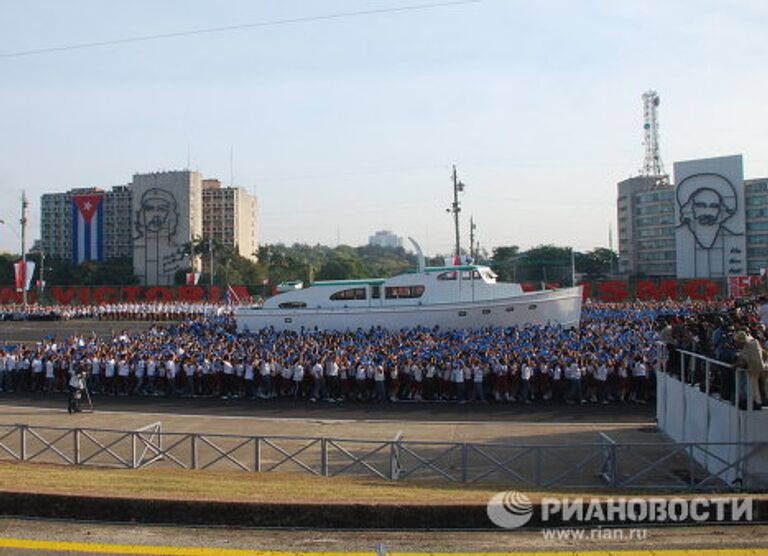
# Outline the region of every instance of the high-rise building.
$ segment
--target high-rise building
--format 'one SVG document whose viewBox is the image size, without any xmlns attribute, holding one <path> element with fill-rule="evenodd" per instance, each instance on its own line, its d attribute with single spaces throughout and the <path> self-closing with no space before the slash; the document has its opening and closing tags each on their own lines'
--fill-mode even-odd
<svg viewBox="0 0 768 556">
<path fill-rule="evenodd" d="M 763 269 L 768 268 L 768 178 L 744 180 L 745 191 L 746 225 L 747 269 L 749 275 L 758 275 Z"/>
<path fill-rule="evenodd" d="M 373 236 L 369 236 L 369 245 L 382 247 L 393 248 L 402 247 L 402 238 L 401 238 L 389 230 L 380 230 L 375 232 Z"/>
<path fill-rule="evenodd" d="M 675 162 L 674 184 L 668 184 L 666 180 L 643 176 L 627 179 L 618 184 L 617 212 L 619 247 L 619 271 L 624 274 L 638 276 L 717 279 L 758 274 L 768 267 L 768 178 L 743 180 L 741 155 Z"/>
<path fill-rule="evenodd" d="M 257 200 L 242 188 L 221 186 L 219 180 L 203 180 L 200 173 L 188 171 L 172 171 L 134 175 L 131 184 L 112 187 L 109 191 L 94 187 L 72 189 L 66 192 L 44 194 L 41 199 L 41 246 L 47 256 L 59 258 L 78 264 L 88 260 L 100 261 L 125 257 L 132 258 L 135 273 L 144 285 L 172 285 L 179 271 L 193 267 L 199 269 L 200 261 L 190 259 L 189 246 L 193 240 L 212 238 L 236 249 L 241 256 L 255 260 L 258 247 Z"/>
<path fill-rule="evenodd" d="M 131 201 L 130 192 L 126 186 L 115 186 L 109 192 L 96 187 L 84 188 L 75 188 L 63 193 L 49 193 L 41 196 L 41 247 L 47 256 L 75 262 L 86 260 L 104 260 L 132 256 Z M 103 226 L 96 228 L 98 214 L 93 214 L 88 224 L 93 224 L 88 231 L 93 233 L 93 242 L 97 245 L 87 257 L 78 246 L 84 245 L 84 230 L 78 230 L 78 213 L 82 213 L 77 199 L 100 199 L 99 204 L 103 202 Z M 78 260 L 73 259 L 78 254 Z"/>
<path fill-rule="evenodd" d="M 674 188 L 659 178 L 647 176 L 638 176 L 618 183 L 618 196 L 617 205 L 618 225 L 619 273 L 653 277 L 660 276 L 675 276 L 676 270 Z"/>
<path fill-rule="evenodd" d="M 134 175 L 131 185 L 133 229 L 133 262 L 134 272 L 139 278 L 142 285 L 174 285 L 178 272 L 188 268 L 195 268 L 197 263 L 188 251 L 193 240 L 202 238 L 202 177 L 200 173 L 185 170 Z"/>
<path fill-rule="evenodd" d="M 213 179 L 205 179 L 202 185 L 203 221 L 202 219 L 203 239 L 211 238 L 224 245 L 234 248 L 241 256 L 255 261 L 258 247 L 257 208 L 257 200 L 244 189 L 239 187 L 222 187 L 221 181 Z"/>
</svg>

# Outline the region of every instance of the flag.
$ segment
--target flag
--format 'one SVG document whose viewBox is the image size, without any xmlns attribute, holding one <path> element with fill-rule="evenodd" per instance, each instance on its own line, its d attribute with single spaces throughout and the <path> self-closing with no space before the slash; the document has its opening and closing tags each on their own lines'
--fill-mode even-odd
<svg viewBox="0 0 768 556">
<path fill-rule="evenodd" d="M 95 260 L 104 261 L 104 209 L 103 194 L 96 194 L 76 195 L 72 197 L 72 256 L 73 264 L 79 264 L 85 261 Z"/>
<path fill-rule="evenodd" d="M 187 273 L 186 274 L 186 285 L 197 285 L 200 277 L 200 273 L 198 272 L 189 272 Z"/>
<path fill-rule="evenodd" d="M 20 260 L 14 263 L 15 286 L 17 292 L 21 292 L 30 289 L 31 281 L 35 267 L 35 263 L 32 261 L 26 261 L 26 268 L 23 262 Z"/>
<path fill-rule="evenodd" d="M 230 284 L 227 288 L 225 295 L 225 299 L 227 304 L 242 303 L 239 297 Z"/>
</svg>

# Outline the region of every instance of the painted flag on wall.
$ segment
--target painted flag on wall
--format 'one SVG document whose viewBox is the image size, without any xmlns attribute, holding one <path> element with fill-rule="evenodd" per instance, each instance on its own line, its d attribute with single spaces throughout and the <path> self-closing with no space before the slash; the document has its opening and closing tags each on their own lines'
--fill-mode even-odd
<svg viewBox="0 0 768 556">
<path fill-rule="evenodd" d="M 89 260 L 104 261 L 104 203 L 102 194 L 87 194 L 72 196 L 72 260 L 75 265 Z"/>
<path fill-rule="evenodd" d="M 26 265 L 24 265 L 23 261 L 20 260 L 14 263 L 14 268 L 15 286 L 17 292 L 21 292 L 25 289 L 30 290 L 31 280 L 34 273 L 35 265 L 34 261 L 26 261 Z"/>
</svg>

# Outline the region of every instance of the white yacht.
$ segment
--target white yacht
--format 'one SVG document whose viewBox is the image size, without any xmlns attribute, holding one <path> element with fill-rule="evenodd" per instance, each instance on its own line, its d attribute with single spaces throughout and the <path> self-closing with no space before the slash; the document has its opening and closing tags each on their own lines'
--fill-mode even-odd
<svg viewBox="0 0 768 556">
<path fill-rule="evenodd" d="M 420 263 L 420 270 L 384 279 L 318 281 L 303 289 L 281 293 L 269 299 L 260 307 L 242 307 L 235 312 L 239 330 L 256 331 L 268 326 L 278 330 L 352 330 L 379 327 L 393 331 L 416 326 L 446 329 L 521 326 L 528 324 L 560 324 L 567 327 L 579 325 L 582 304 L 582 290 L 581 286 L 564 289 L 524 292 L 519 284 L 497 282 L 495 273 L 487 266 L 475 265 L 425 267 Z"/>
</svg>

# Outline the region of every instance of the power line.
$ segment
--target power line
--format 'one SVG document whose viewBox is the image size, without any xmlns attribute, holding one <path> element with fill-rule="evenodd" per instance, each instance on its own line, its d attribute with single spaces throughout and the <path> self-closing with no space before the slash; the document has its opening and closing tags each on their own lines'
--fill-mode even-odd
<svg viewBox="0 0 768 556">
<path fill-rule="evenodd" d="M 0 53 L 0 58 L 10 58 L 30 56 L 65 51 L 85 49 L 104 46 L 124 44 L 204 34 L 208 34 L 254 28 L 295 24 L 299 23 L 331 20 L 363 16 L 430 9 L 482 2 L 484 0 L 450 0 L 446 1 L 386 8 L 337 13 L 322 15 L 272 20 L 243 24 L 168 33 L 157 34 L 95 42 L 44 48 L 39 49 L 6 53 Z"/>
</svg>

